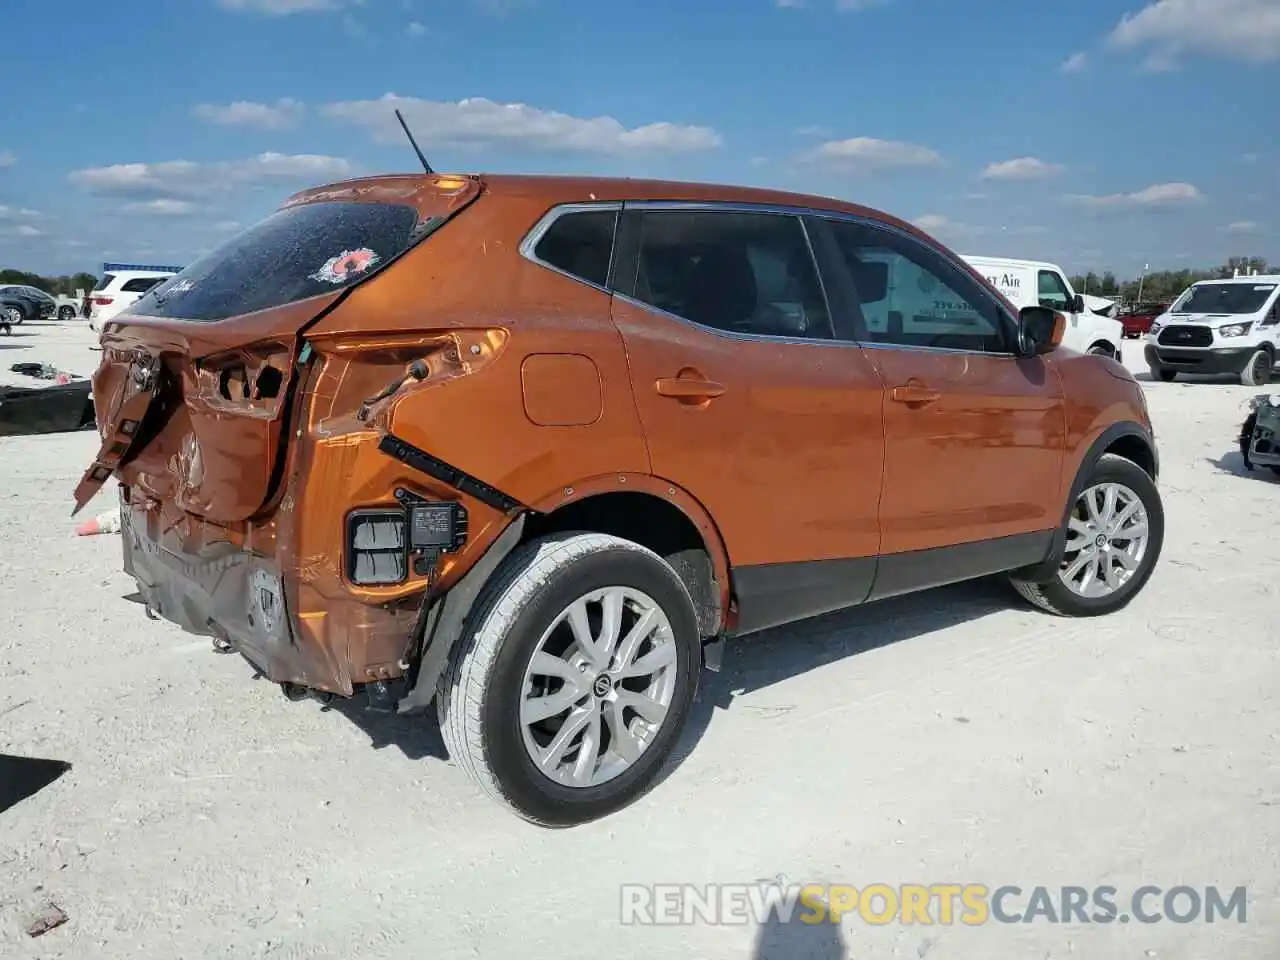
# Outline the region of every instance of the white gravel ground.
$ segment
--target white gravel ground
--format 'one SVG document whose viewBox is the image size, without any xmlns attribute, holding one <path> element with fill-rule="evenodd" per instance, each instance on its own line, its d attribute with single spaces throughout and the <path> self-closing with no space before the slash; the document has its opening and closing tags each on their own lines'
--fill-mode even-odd
<svg viewBox="0 0 1280 960">
<path fill-rule="evenodd" d="M 1036 614 L 990 583 L 951 588 L 780 631 L 728 651 L 723 674 L 710 676 L 686 757 L 661 787 L 621 815 L 569 832 L 529 827 L 483 799 L 445 759 L 431 726 L 288 702 L 238 658 L 213 655 L 209 643 L 145 618 L 121 572 L 117 537 L 75 538 L 69 514 L 71 490 L 96 443 L 93 433 L 0 440 L 0 752 L 70 762 L 62 778 L 0 815 L 0 956 L 83 958 L 600 958 L 983 958 L 1219 958 L 1271 960 L 1280 955 L 1280 739 L 1276 527 L 1280 482 L 1244 472 L 1234 441 L 1250 389 L 1222 383 L 1146 383 L 1161 448 L 1168 526 L 1164 557 L 1148 588 L 1126 611 L 1101 621 L 1072 622 Z M 1247 922 L 987 925 L 787 926 L 769 930 L 764 949 L 753 926 L 619 927 L 621 883 L 746 882 L 781 876 L 793 882 L 1116 886 L 1120 903 L 1141 884 L 1249 887 Z M 0 368 L 30 358 L 88 374 L 97 361 L 83 324 L 30 326 L 0 345 Z M 70 920 L 38 939 L 25 934 L 31 918 L 52 901 Z M 1130 363 L 1141 370 L 1139 343 L 1127 344 Z M 85 515 L 111 506 L 104 496 Z"/>
</svg>

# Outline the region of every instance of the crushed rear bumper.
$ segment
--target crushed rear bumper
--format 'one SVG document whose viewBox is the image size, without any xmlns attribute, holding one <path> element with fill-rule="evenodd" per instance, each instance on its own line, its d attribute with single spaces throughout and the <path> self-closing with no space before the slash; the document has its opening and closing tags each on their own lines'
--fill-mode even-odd
<svg viewBox="0 0 1280 960">
<path fill-rule="evenodd" d="M 350 598 L 318 597 L 295 571 L 282 571 L 273 560 L 225 539 L 197 539 L 166 522 L 159 514 L 130 504 L 122 488 L 121 511 L 124 570 L 135 580 L 140 597 L 152 614 L 173 623 L 189 634 L 212 637 L 220 646 L 238 652 L 271 682 L 288 683 L 349 697 L 357 685 L 403 675 L 402 659 L 411 639 L 421 602 L 371 605 Z"/>
</svg>

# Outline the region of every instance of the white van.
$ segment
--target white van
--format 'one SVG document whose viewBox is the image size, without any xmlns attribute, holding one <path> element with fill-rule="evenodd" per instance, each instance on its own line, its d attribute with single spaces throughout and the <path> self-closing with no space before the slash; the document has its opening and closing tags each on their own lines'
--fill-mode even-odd
<svg viewBox="0 0 1280 960">
<path fill-rule="evenodd" d="M 1236 375 L 1246 387 L 1270 383 L 1280 347 L 1280 275 L 1254 275 L 1197 282 L 1185 290 L 1165 313 L 1155 319 L 1146 337 L 1145 356 L 1153 378 L 1170 382 L 1180 373 Z"/>
<path fill-rule="evenodd" d="M 1123 327 L 1119 321 L 1099 314 L 1087 308 L 1084 298 L 1076 294 L 1061 268 L 1054 263 L 961 254 L 961 257 L 1019 309 L 1028 306 L 1045 306 L 1064 314 L 1068 320 L 1063 345 L 1082 353 L 1091 353 L 1120 358 Z"/>
</svg>

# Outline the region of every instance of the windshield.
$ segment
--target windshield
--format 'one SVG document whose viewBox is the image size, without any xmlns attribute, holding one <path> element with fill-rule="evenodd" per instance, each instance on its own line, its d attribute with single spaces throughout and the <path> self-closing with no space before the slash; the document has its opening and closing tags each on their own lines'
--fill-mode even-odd
<svg viewBox="0 0 1280 960">
<path fill-rule="evenodd" d="M 1251 314 L 1261 310 L 1276 288 L 1276 284 L 1226 283 L 1200 283 L 1188 288 L 1170 309 L 1170 313 L 1241 314 Z"/>
<path fill-rule="evenodd" d="M 419 213 L 411 206 L 360 202 L 318 202 L 285 208 L 266 218 L 147 293 L 128 311 L 135 315 L 202 321 L 218 321 L 336 291 L 370 275 L 413 244 Z"/>
</svg>

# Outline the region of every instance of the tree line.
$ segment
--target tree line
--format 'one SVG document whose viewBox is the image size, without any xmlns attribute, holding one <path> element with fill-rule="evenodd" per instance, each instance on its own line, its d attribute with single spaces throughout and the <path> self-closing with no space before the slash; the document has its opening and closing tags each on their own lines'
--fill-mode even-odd
<svg viewBox="0 0 1280 960">
<path fill-rule="evenodd" d="M 96 285 L 99 279 L 92 274 L 84 272 L 66 276 L 45 276 L 13 269 L 0 269 L 0 285 L 16 284 L 35 287 L 55 296 L 75 296 L 76 290 L 91 291 Z"/>
<path fill-rule="evenodd" d="M 1075 292 L 1124 302 L 1145 301 L 1170 302 L 1193 283 L 1204 280 L 1231 278 L 1237 270 L 1242 275 L 1252 273 L 1265 274 L 1274 270 L 1280 272 L 1280 267 L 1271 267 L 1262 257 L 1232 257 L 1224 264 L 1215 268 L 1170 270 L 1149 272 L 1142 277 L 1119 281 L 1111 270 L 1100 274 L 1095 272 L 1069 277 Z"/>
<path fill-rule="evenodd" d="M 1170 301 L 1193 283 L 1202 280 L 1229 278 L 1238 270 L 1242 274 L 1253 272 L 1264 274 L 1274 269 L 1280 272 L 1280 266 L 1272 267 L 1262 257 L 1232 257 L 1224 264 L 1215 268 L 1170 270 L 1149 272 L 1142 277 L 1120 281 L 1113 271 L 1070 276 L 1070 281 L 1076 292 L 1127 302 L 1138 301 L 1140 292 L 1143 301 Z M 93 289 L 99 278 L 84 272 L 66 276 L 47 276 L 11 269 L 0 269 L 0 284 L 19 284 L 33 286 L 54 295 L 74 296 L 77 289 L 88 291 Z"/>
</svg>

